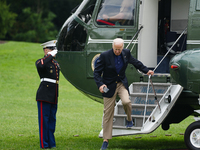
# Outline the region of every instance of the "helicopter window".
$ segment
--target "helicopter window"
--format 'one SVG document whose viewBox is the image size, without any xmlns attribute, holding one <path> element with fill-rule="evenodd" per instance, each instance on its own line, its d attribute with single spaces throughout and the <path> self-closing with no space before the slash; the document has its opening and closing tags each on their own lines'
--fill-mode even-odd
<svg viewBox="0 0 200 150">
<path fill-rule="evenodd" d="M 61 41 L 57 44 L 58 48 L 59 49 L 63 51 L 84 51 L 87 35 L 87 29 L 82 25 L 80 24 L 72 17 L 68 19 L 60 34 L 60 39 L 62 39 L 62 41 L 60 40 Z M 74 9 L 73 12 L 75 11 L 76 16 L 78 16 L 83 22 L 88 23 L 89 23 L 90 20 L 95 6 L 96 0 L 84 0 L 79 7 Z"/>
<path fill-rule="evenodd" d="M 61 39 L 57 45 L 57 47 L 59 50 L 66 51 L 82 51 L 84 50 L 87 34 L 85 28 L 78 23 L 72 18 L 71 19 L 62 30 L 60 34 L 60 39 Z"/>
<path fill-rule="evenodd" d="M 78 17 L 79 16 L 85 23 L 88 23 L 90 20 L 92 16 L 93 11 L 95 6 L 96 0 L 91 0 L 93 1 L 88 1 L 88 2 L 79 13 Z"/>
<path fill-rule="evenodd" d="M 97 24 L 100 25 L 104 25 L 117 26 L 115 25 L 124 26 L 132 26 L 134 23 L 134 18 L 135 4 L 135 0 L 103 0 L 100 7 L 97 17 Z"/>
</svg>

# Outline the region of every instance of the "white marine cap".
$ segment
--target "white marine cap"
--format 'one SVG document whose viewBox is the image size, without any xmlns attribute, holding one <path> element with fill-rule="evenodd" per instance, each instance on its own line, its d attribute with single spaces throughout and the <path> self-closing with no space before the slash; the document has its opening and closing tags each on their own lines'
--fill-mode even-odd
<svg viewBox="0 0 200 150">
<path fill-rule="evenodd" d="M 46 42 L 40 45 L 44 47 L 42 48 L 55 47 L 56 47 L 56 44 L 57 40 L 53 40 Z"/>
</svg>

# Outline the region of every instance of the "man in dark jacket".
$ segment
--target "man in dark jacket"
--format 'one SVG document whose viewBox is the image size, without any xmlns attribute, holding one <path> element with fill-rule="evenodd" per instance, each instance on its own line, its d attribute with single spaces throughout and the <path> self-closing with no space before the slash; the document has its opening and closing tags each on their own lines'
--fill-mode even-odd
<svg viewBox="0 0 200 150">
<path fill-rule="evenodd" d="M 104 150 L 107 148 L 108 144 L 108 139 L 112 139 L 112 132 L 113 120 L 115 101 L 117 94 L 121 99 L 125 112 L 127 115 L 127 128 L 131 128 L 133 126 L 133 122 L 131 116 L 131 108 L 132 110 L 131 102 L 129 98 L 129 94 L 128 83 L 125 73 L 128 63 L 132 64 L 136 68 L 145 73 L 148 75 L 152 75 L 155 73 L 151 70 L 150 70 L 139 61 L 132 56 L 129 50 L 125 49 L 124 48 L 124 43 L 123 39 L 119 38 L 118 38 L 113 41 L 112 49 L 102 53 L 97 61 L 97 63 L 94 72 L 94 79 L 100 92 L 102 93 L 104 101 L 104 106 L 103 127 L 103 137 L 104 141 L 102 146 L 101 149 Z M 109 91 L 105 90 L 109 88 Z"/>
<path fill-rule="evenodd" d="M 36 98 L 38 109 L 39 134 L 40 136 L 40 148 L 45 148 L 43 149 L 56 147 L 55 139 L 54 135 L 56 124 L 56 117 L 58 98 L 58 90 L 59 74 L 60 68 L 58 63 L 55 59 L 55 55 L 57 54 L 56 44 L 57 40 L 53 40 L 42 44 L 44 52 L 44 57 L 36 61 L 36 65 L 38 73 L 39 74 L 41 83 L 37 91 Z"/>
</svg>

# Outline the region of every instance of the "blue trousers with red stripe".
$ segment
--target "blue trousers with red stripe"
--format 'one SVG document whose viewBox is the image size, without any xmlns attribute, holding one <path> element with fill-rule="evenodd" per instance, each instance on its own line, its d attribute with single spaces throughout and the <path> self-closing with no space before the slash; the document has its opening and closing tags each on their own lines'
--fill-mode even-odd
<svg viewBox="0 0 200 150">
<path fill-rule="evenodd" d="M 38 116 L 39 128 L 40 144 L 40 148 L 49 148 L 56 147 L 56 144 L 54 135 L 56 124 L 56 120 L 57 104 L 53 104 L 45 102 L 39 101 L 37 101 L 38 111 Z"/>
</svg>

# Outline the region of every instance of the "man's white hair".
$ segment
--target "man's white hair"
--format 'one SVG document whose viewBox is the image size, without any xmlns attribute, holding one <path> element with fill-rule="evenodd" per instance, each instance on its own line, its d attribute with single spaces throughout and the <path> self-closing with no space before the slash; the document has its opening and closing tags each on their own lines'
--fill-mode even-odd
<svg viewBox="0 0 200 150">
<path fill-rule="evenodd" d="M 123 44 L 123 48 L 124 46 L 124 40 L 120 38 L 116 38 L 115 40 L 114 38 L 112 45 L 114 46 L 116 44 Z"/>
</svg>

